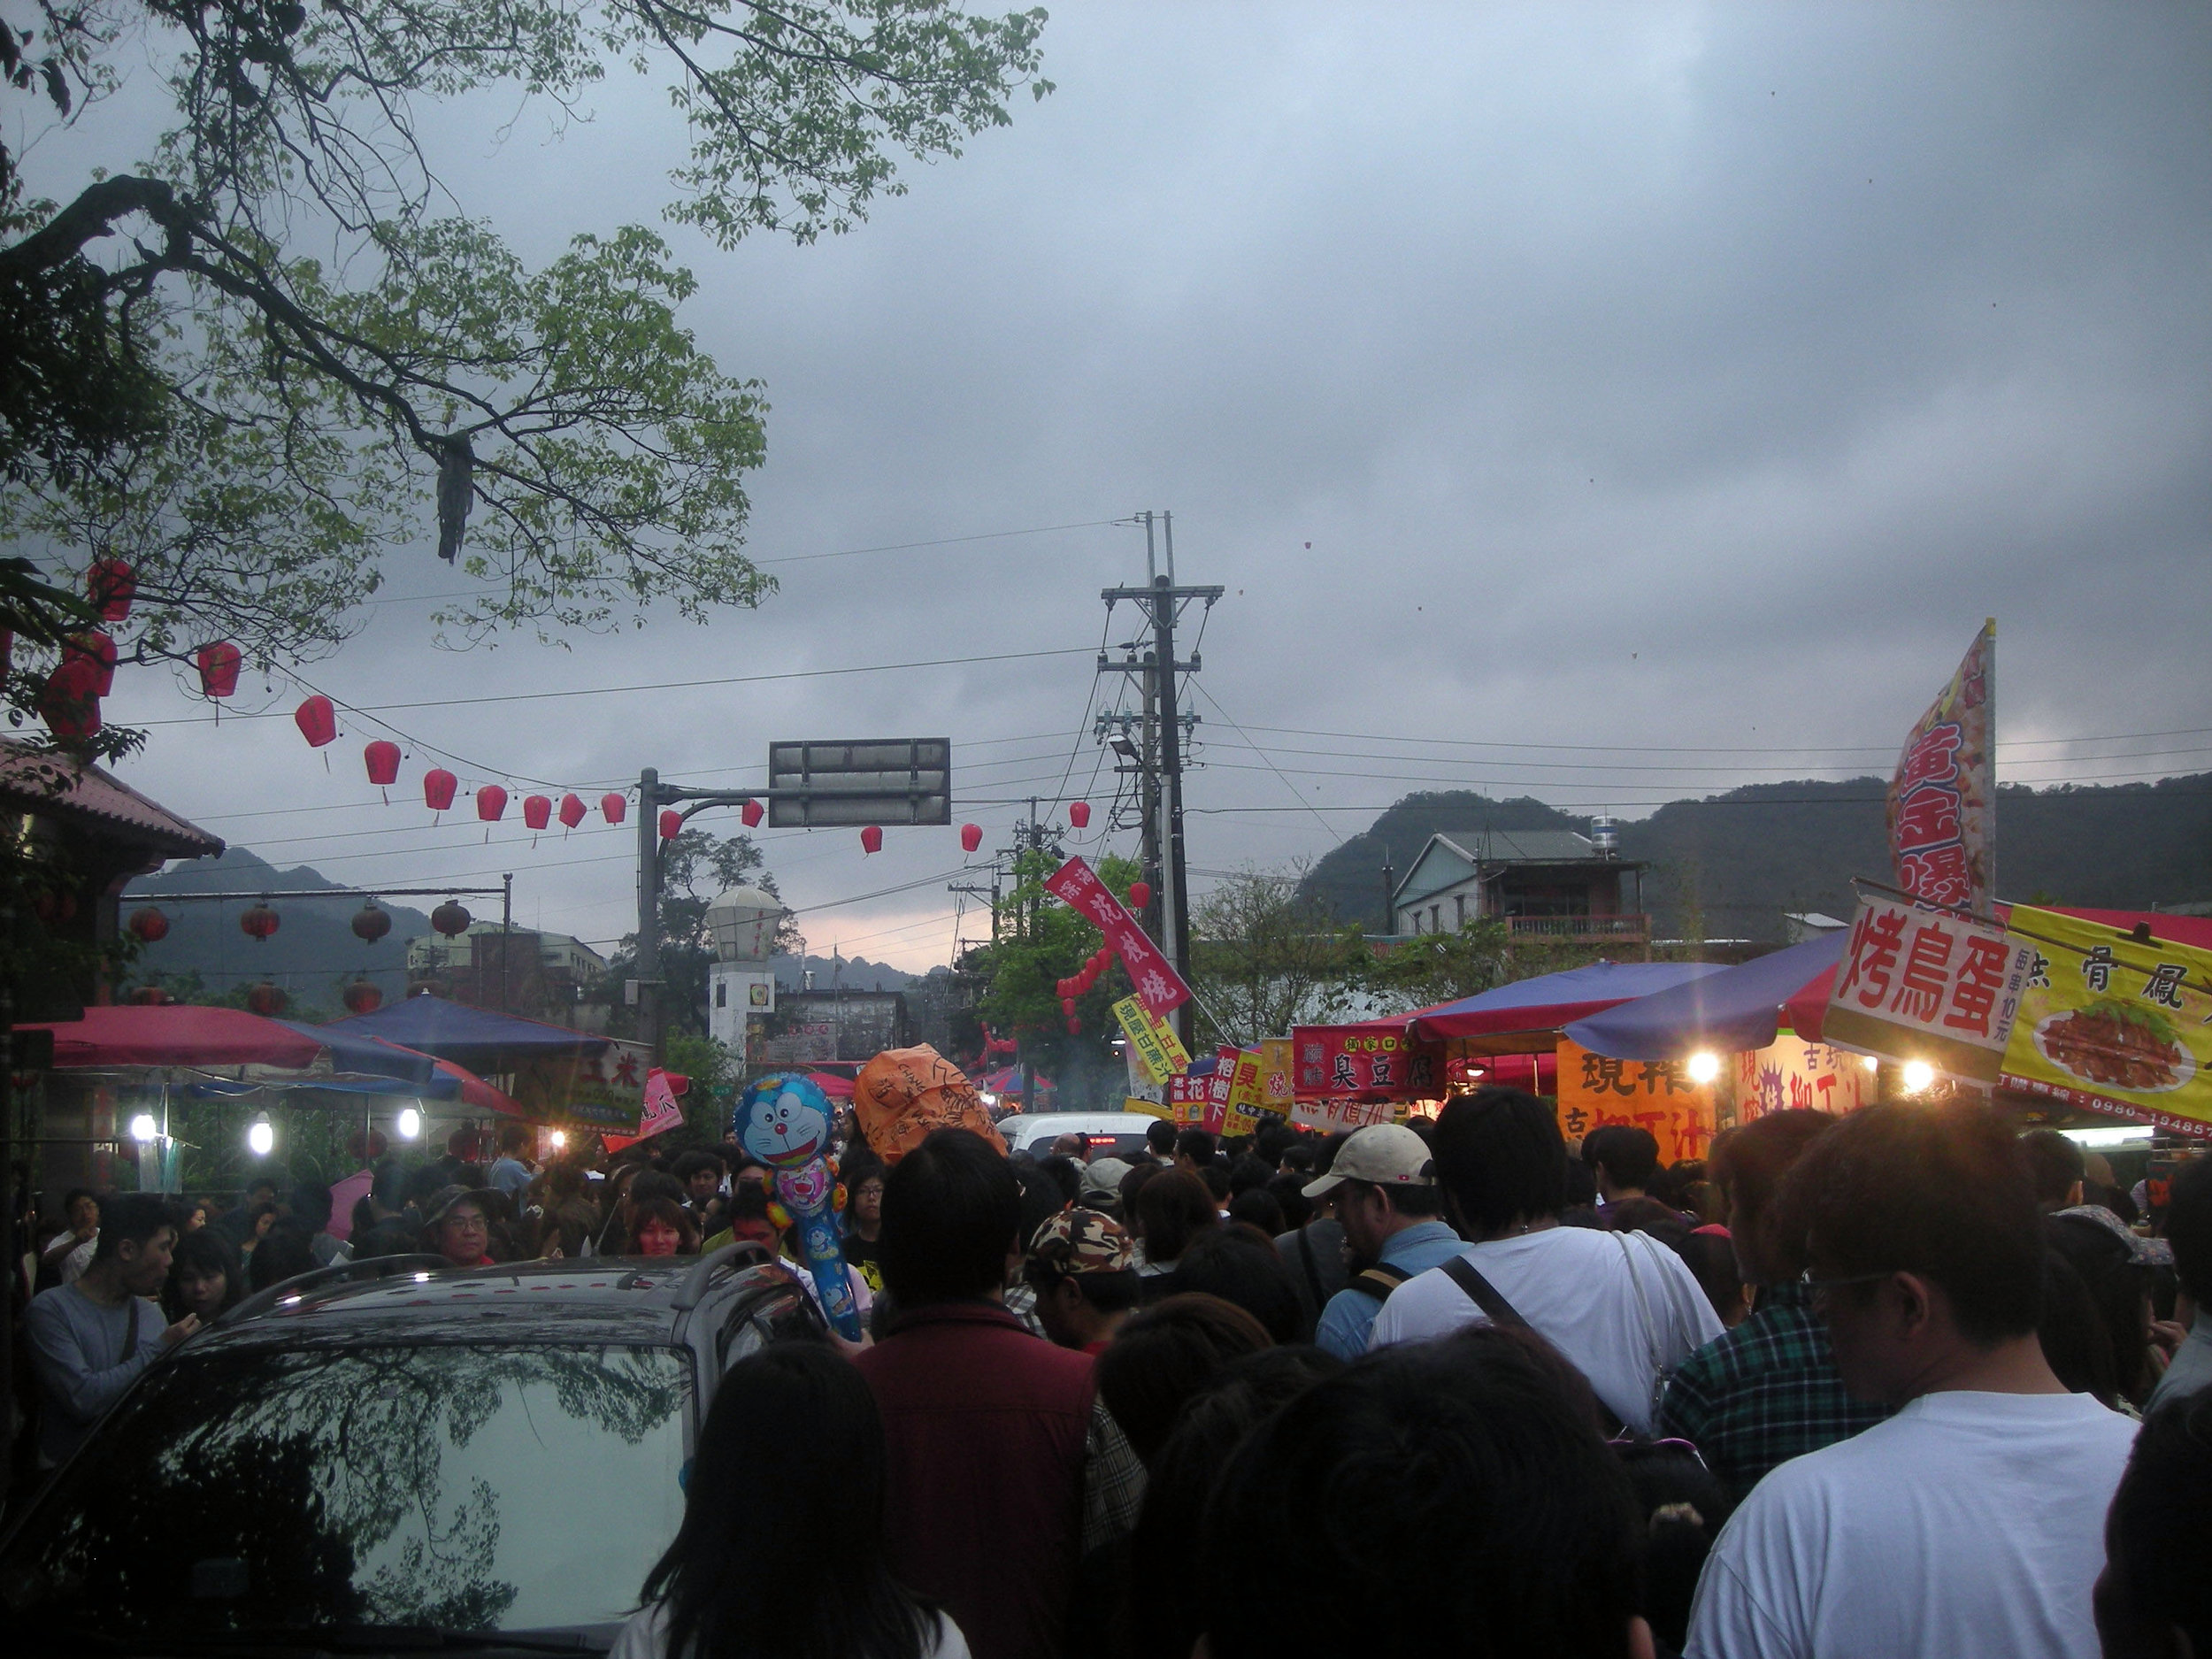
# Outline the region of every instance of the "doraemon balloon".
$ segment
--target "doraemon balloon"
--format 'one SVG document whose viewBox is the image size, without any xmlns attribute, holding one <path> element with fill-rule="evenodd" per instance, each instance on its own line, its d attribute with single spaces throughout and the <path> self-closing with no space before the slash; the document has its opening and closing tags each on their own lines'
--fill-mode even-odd
<svg viewBox="0 0 2212 1659">
<path fill-rule="evenodd" d="M 812 1277 L 822 1310 L 838 1333 L 855 1342 L 863 1334 L 834 1216 L 834 1177 L 829 1159 L 833 1109 L 819 1087 L 801 1074 L 776 1074 L 758 1079 L 744 1091 L 733 1125 L 741 1146 L 773 1171 L 775 1197 L 790 1214 L 798 1233 L 799 1256 Z"/>
</svg>

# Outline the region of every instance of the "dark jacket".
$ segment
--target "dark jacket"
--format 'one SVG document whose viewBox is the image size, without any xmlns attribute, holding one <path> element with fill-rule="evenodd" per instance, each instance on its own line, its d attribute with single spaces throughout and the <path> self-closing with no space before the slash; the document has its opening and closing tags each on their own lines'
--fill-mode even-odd
<svg viewBox="0 0 2212 1659">
<path fill-rule="evenodd" d="M 1094 1391 L 1092 1357 L 1037 1340 L 1001 1307 L 977 1302 L 926 1306 L 899 1316 L 883 1340 L 857 1357 L 884 1419 L 887 1449 L 888 1526 L 893 1570 L 910 1590 L 941 1605 L 961 1629 L 976 1659 L 1049 1659 L 1062 1652 L 1082 1538 L 1082 1489 L 1087 1438 Z"/>
</svg>

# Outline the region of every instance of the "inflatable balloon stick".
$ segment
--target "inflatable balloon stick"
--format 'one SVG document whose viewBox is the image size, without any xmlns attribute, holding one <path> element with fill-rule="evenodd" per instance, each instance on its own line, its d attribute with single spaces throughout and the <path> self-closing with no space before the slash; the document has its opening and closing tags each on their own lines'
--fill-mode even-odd
<svg viewBox="0 0 2212 1659">
<path fill-rule="evenodd" d="M 826 1095 L 803 1074 L 778 1074 L 758 1079 L 746 1089 L 736 1112 L 734 1129 L 741 1146 L 772 1168 L 775 1199 L 792 1218 L 800 1258 L 811 1275 L 822 1310 L 835 1331 L 855 1343 L 863 1335 L 835 1217 L 835 1179 L 830 1158 L 832 1112 Z"/>
</svg>

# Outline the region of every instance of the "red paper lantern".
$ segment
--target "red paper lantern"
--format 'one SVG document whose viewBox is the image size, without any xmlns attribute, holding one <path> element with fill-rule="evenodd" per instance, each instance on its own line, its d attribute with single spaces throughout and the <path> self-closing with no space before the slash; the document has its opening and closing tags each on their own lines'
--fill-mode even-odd
<svg viewBox="0 0 2212 1659">
<path fill-rule="evenodd" d="M 468 910 L 457 902 L 449 899 L 434 910 L 430 918 L 434 930 L 446 937 L 455 937 L 465 932 L 472 920 Z"/>
<path fill-rule="evenodd" d="M 961 844 L 964 852 L 972 854 L 979 849 L 983 837 L 981 826 L 972 824 L 963 825 L 960 833 Z"/>
<path fill-rule="evenodd" d="M 549 826 L 552 815 L 553 803 L 549 797 L 541 795 L 533 795 L 526 797 L 523 803 L 523 813 L 526 827 L 534 831 L 541 831 Z"/>
<path fill-rule="evenodd" d="M 342 999 L 348 1009 L 357 1015 L 373 1012 L 381 1005 L 383 999 L 382 992 L 373 984 L 365 980 L 357 980 L 348 985 L 342 994 Z"/>
<path fill-rule="evenodd" d="M 1069 819 L 1073 827 L 1079 830 L 1087 827 L 1091 815 L 1091 810 L 1087 802 L 1079 801 L 1070 804 L 1068 808 Z"/>
<path fill-rule="evenodd" d="M 118 657 L 117 647 L 112 638 L 104 631 L 95 630 L 71 634 L 67 639 L 63 654 L 64 660 L 74 658 L 88 661 L 96 674 L 96 695 L 104 697 L 111 694 Z"/>
<path fill-rule="evenodd" d="M 265 942 L 279 930 L 280 918 L 276 911 L 265 903 L 257 902 L 241 915 L 240 925 L 242 932 L 260 942 Z"/>
<path fill-rule="evenodd" d="M 108 621 L 121 621 L 127 616 L 135 595 L 136 583 L 134 567 L 119 558 L 105 557 L 94 561 L 88 572 L 88 593 L 94 605 Z"/>
<path fill-rule="evenodd" d="M 1148 907 L 1152 895 L 1149 883 L 1141 880 L 1132 882 L 1128 890 L 1129 907 L 1135 910 L 1141 910 Z"/>
<path fill-rule="evenodd" d="M 1079 1019 L 1071 1016 L 1067 1018 L 1067 1029 L 1070 1035 L 1079 1035 L 1081 1027 Z"/>
<path fill-rule="evenodd" d="M 334 741 L 337 734 L 334 710 L 329 697 L 316 694 L 304 700 L 295 711 L 295 720 L 310 747 L 321 748 Z"/>
<path fill-rule="evenodd" d="M 1071 995 L 1061 998 L 1061 1003 L 1064 1014 L 1072 1019 L 1076 1013 L 1077 1002 Z"/>
<path fill-rule="evenodd" d="M 65 740 L 88 738 L 101 731 L 97 670 L 90 661 L 81 656 L 65 657 L 49 676 L 40 698 L 40 711 L 54 737 Z"/>
<path fill-rule="evenodd" d="M 620 825 L 624 820 L 626 806 L 626 797 L 620 793 L 609 793 L 602 796 L 600 806 L 605 820 L 611 825 Z"/>
<path fill-rule="evenodd" d="M 680 811 L 672 808 L 663 810 L 659 816 L 657 826 L 660 839 L 664 841 L 672 840 L 680 833 L 683 820 Z"/>
<path fill-rule="evenodd" d="M 202 646 L 195 655 L 204 695 L 211 698 L 227 698 L 234 694 L 242 662 L 242 654 L 239 647 L 228 641 L 219 641 Z"/>
<path fill-rule="evenodd" d="M 351 931 L 366 943 L 373 945 L 389 933 L 392 924 L 390 915 L 371 902 L 367 902 L 350 921 Z"/>
<path fill-rule="evenodd" d="M 366 744 L 364 752 L 365 768 L 370 783 L 380 787 L 388 786 L 396 781 L 402 757 L 402 751 L 397 744 L 385 740 L 378 740 Z"/>
<path fill-rule="evenodd" d="M 1056 982 L 1055 995 L 1058 998 L 1064 999 L 1071 995 L 1072 980 L 1066 979 L 1061 979 Z"/>
<path fill-rule="evenodd" d="M 426 805 L 434 811 L 442 812 L 452 806 L 457 787 L 457 779 L 452 772 L 442 768 L 433 768 L 425 773 L 423 784 Z"/>
<path fill-rule="evenodd" d="M 144 1006 L 157 1006 L 170 1002 L 170 994 L 158 986 L 144 986 L 134 989 L 130 994 L 129 1001 L 134 1004 Z"/>
<path fill-rule="evenodd" d="M 474 794 L 477 816 L 482 822 L 495 822 L 502 819 L 507 801 L 507 793 L 502 786 L 488 784 L 478 787 Z"/>
<path fill-rule="evenodd" d="M 581 797 L 572 792 L 564 795 L 558 810 L 558 816 L 565 827 L 573 830 L 587 816 L 588 809 Z"/>
<path fill-rule="evenodd" d="M 41 922 L 49 926 L 73 919 L 77 910 L 77 902 L 73 894 L 65 889 L 58 892 L 41 892 L 35 902 L 35 911 Z"/>
<path fill-rule="evenodd" d="M 764 810 L 758 801 L 749 799 L 741 803 L 741 816 L 743 823 L 747 828 L 758 827 L 764 815 Z"/>
<path fill-rule="evenodd" d="M 247 1005 L 251 1011 L 265 1018 L 272 1018 L 281 1013 L 288 1004 L 288 996 L 283 989 L 271 983 L 262 982 L 252 987 L 247 995 Z"/>
<path fill-rule="evenodd" d="M 132 934 L 146 944 L 157 942 L 168 934 L 171 924 L 165 915 L 157 908 L 146 907 L 134 911 L 128 919 L 127 926 Z"/>
<path fill-rule="evenodd" d="M 862 829 L 860 838 L 864 855 L 872 855 L 880 851 L 883 844 L 883 832 L 879 826 L 869 826 Z"/>
</svg>

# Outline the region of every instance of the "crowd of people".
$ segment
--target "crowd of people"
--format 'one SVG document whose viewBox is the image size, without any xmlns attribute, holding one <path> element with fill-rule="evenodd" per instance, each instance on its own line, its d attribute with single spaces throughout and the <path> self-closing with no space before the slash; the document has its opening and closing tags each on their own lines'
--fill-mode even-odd
<svg viewBox="0 0 2212 1659">
<path fill-rule="evenodd" d="M 616 1647 L 620 1659 L 802 1655 L 1165 1659 L 1412 1647 L 1466 1655 L 2188 1655 L 2212 1645 L 2212 1159 L 2185 1163 L 2148 1217 L 2063 1135 L 2016 1133 L 1974 1103 L 1772 1113 L 1722 1134 L 1707 1159 L 1663 1167 L 1646 1131 L 1609 1126 L 1570 1149 L 1548 1102 L 1493 1087 L 1449 1102 L 1438 1118 L 1320 1140 L 1275 1124 L 1239 1144 L 1156 1122 L 1143 1150 L 1111 1156 L 1079 1137 L 1012 1159 L 977 1133 L 941 1129 L 887 1168 L 841 1125 L 844 1254 L 868 1334 L 861 1344 L 779 1345 L 734 1365 L 713 1400 L 686 1486 L 687 1515 Z M 538 1165 L 519 1127 L 481 1164 L 464 1142 L 414 1168 L 371 1143 L 347 1182 L 248 1192 L 230 1207 L 71 1194 L 59 1232 L 25 1257 L 41 1462 L 63 1458 L 141 1371 L 253 1292 L 349 1256 L 426 1255 L 457 1269 L 541 1257 L 681 1256 L 748 1242 L 806 1284 L 769 1171 L 734 1144 Z M 835 1491 L 838 1546 L 825 1551 L 806 1527 L 756 1527 L 736 1489 L 784 1469 L 775 1489 Z"/>
</svg>

